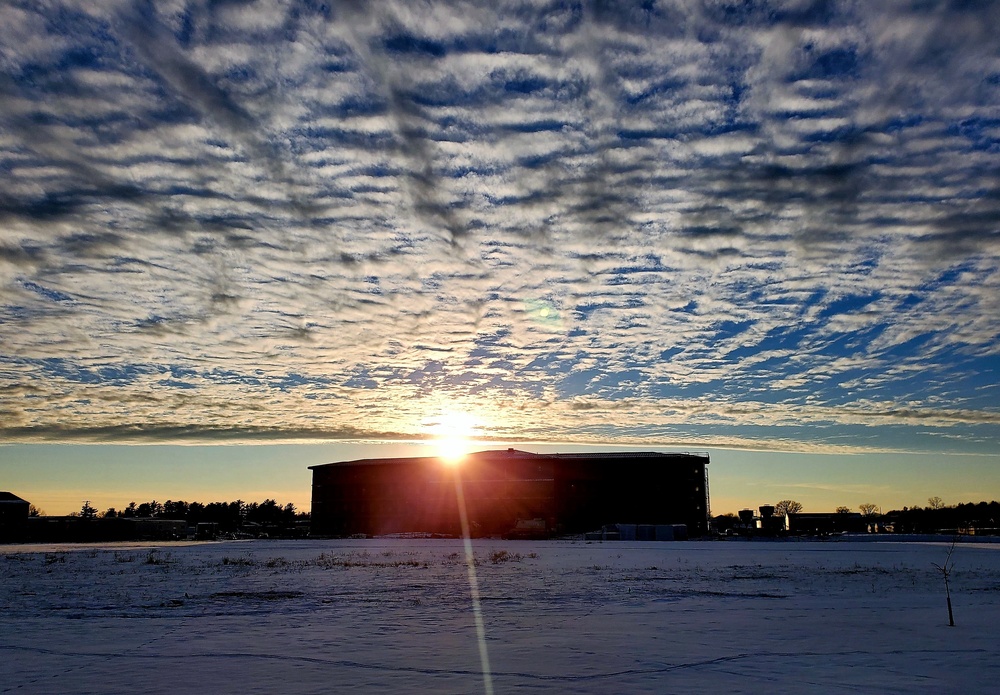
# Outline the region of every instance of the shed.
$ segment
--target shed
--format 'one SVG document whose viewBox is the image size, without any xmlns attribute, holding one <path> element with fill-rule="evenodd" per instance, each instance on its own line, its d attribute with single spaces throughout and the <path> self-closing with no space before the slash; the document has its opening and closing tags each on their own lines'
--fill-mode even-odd
<svg viewBox="0 0 1000 695">
<path fill-rule="evenodd" d="M 22 540 L 25 535 L 30 504 L 12 493 L 0 490 L 0 542 L 8 542 Z"/>
</svg>

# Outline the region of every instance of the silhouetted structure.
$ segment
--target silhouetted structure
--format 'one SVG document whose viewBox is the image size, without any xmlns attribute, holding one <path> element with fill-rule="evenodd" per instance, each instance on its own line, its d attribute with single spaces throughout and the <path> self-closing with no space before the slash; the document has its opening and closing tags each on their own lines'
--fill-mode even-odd
<svg viewBox="0 0 1000 695">
<path fill-rule="evenodd" d="M 748 508 L 738 511 L 738 523 L 735 519 L 726 524 L 726 529 L 714 528 L 716 532 L 724 531 L 728 535 L 751 536 L 779 536 L 785 531 L 785 515 L 775 515 L 775 505 L 766 504 L 759 507 L 759 515 L 755 514 L 753 510 Z"/>
<path fill-rule="evenodd" d="M 47 516 L 28 519 L 25 539 L 34 542 L 105 542 L 151 540 L 179 540 L 187 537 L 187 524 L 182 520 L 177 520 L 146 518 L 86 518 L 78 516 Z"/>
<path fill-rule="evenodd" d="M 863 533 L 868 531 L 867 523 L 860 513 L 794 513 L 788 514 L 788 532 L 792 534 L 805 535 L 830 535 L 844 533 Z"/>
<path fill-rule="evenodd" d="M 0 491 L 0 542 L 18 541 L 23 539 L 29 513 L 30 504 L 12 493 Z"/>
<path fill-rule="evenodd" d="M 759 529 L 762 535 L 777 535 L 786 530 L 785 527 L 785 518 L 783 515 L 775 516 L 775 505 L 763 505 L 759 507 L 760 518 L 759 516 Z"/>
<path fill-rule="evenodd" d="M 707 477 L 708 454 L 654 453 L 538 454 L 509 449 L 484 451 L 467 455 L 457 467 L 450 467 L 436 457 L 358 460 L 313 466 L 312 511 L 312 533 L 319 535 L 347 536 L 356 534 L 427 533 L 459 535 L 461 531 L 456 498 L 455 477 L 461 476 L 472 535 L 505 535 L 525 526 L 524 520 L 536 520 L 534 527 L 544 523 L 545 535 L 586 532 L 612 523 L 685 524 L 691 537 L 706 534 L 709 504 Z"/>
</svg>

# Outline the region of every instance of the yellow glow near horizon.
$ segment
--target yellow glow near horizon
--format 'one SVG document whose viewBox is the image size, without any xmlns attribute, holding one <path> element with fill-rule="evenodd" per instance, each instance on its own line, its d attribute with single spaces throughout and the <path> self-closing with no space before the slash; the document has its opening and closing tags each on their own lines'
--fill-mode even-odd
<svg viewBox="0 0 1000 695">
<path fill-rule="evenodd" d="M 450 465 L 457 465 L 471 449 L 473 438 L 479 430 L 476 420 L 470 415 L 463 413 L 447 412 L 440 415 L 428 428 L 433 437 L 433 441 L 437 452 L 437 456 Z"/>
<path fill-rule="evenodd" d="M 437 443 L 438 456 L 444 461 L 450 465 L 457 465 L 469 451 L 469 446 L 467 441 L 463 439 L 441 439 Z"/>
</svg>

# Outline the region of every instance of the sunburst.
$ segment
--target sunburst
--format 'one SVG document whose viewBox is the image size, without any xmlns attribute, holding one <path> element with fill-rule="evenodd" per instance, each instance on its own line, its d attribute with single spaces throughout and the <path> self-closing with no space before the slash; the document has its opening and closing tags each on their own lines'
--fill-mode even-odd
<svg viewBox="0 0 1000 695">
<path fill-rule="evenodd" d="M 427 425 L 427 430 L 432 436 L 437 455 L 441 460 L 450 465 L 457 465 L 469 452 L 472 446 L 473 439 L 480 431 L 477 421 L 472 416 L 465 413 L 451 412 L 446 412 Z"/>
</svg>

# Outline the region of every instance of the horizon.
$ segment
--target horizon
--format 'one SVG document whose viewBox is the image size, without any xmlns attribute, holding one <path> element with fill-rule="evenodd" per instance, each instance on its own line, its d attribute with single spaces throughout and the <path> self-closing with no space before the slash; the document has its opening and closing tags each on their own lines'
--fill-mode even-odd
<svg viewBox="0 0 1000 695">
<path fill-rule="evenodd" d="M 121 496 L 228 494 L 308 505 L 306 466 L 356 451 L 415 450 L 423 440 L 452 437 L 535 446 L 712 450 L 712 503 L 728 511 L 794 497 L 810 508 L 1000 498 L 1000 79 L 1000 3 L 700 2 L 408 2 L 346 3 L 340 6 L 56 1 L 44 7 L 13 3 L 1 6 L 0 165 L 6 173 L 0 200 L 0 486 L 30 491 L 54 509 Z"/>
<path fill-rule="evenodd" d="M 239 499 L 252 503 L 269 499 L 293 504 L 298 512 L 311 510 L 311 473 L 308 466 L 370 458 L 437 456 L 434 442 L 387 442 L 301 445 L 155 446 L 50 445 L 44 457 L 33 447 L 2 447 L 15 454 L 4 459 L 11 465 L 5 480 L 23 484 L 24 488 L 8 490 L 54 516 L 78 512 L 86 499 L 101 513 L 110 507 L 122 510 L 129 502 L 168 501 L 229 502 Z M 952 476 L 938 456 L 888 455 L 869 457 L 858 455 L 845 462 L 838 456 L 716 450 L 696 450 L 710 455 L 708 472 L 712 517 L 787 499 L 799 500 L 807 512 L 833 512 L 840 505 L 856 510 L 860 504 L 873 503 L 885 510 L 927 505 L 928 498 L 939 497 L 949 506 L 998 500 L 984 491 L 1000 487 L 1000 470 L 990 456 L 963 462 L 976 468 L 978 491 Z M 489 443 L 471 442 L 472 451 L 513 448 L 538 453 L 601 452 L 631 450 L 674 452 L 695 450 L 663 447 L 604 447 L 516 442 Z M 897 456 L 908 459 L 915 474 L 906 484 L 893 480 L 900 462 L 892 460 Z M 83 449 L 91 460 L 79 464 L 65 460 L 62 454 Z M 228 476 L 240 460 L 243 484 L 235 484 Z M 135 464 L 140 453 L 148 470 Z M 303 461 L 289 460 L 299 454 Z"/>
</svg>

